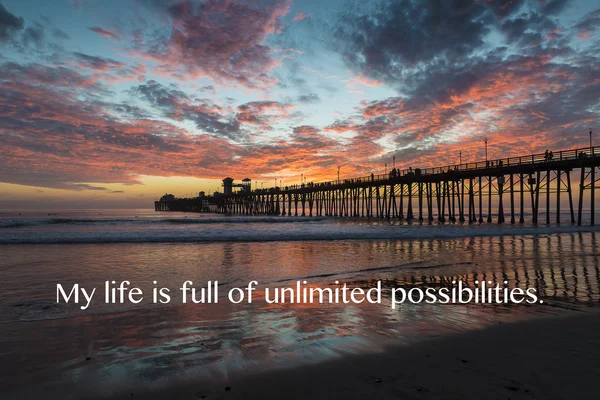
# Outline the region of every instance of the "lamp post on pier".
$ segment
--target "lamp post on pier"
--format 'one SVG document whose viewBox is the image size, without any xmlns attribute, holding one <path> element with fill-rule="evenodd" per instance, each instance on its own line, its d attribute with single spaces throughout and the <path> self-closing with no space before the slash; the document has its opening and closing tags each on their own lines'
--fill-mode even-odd
<svg viewBox="0 0 600 400">
<path fill-rule="evenodd" d="M 462 164 L 462 151 L 459 151 L 459 164 Z"/>
<path fill-rule="evenodd" d="M 486 137 L 485 142 L 485 156 L 486 164 L 487 166 L 488 156 L 488 140 Z"/>
<path fill-rule="evenodd" d="M 337 179 L 337 183 L 339 186 L 340 178 L 340 166 L 336 167 L 338 168 Z"/>
<path fill-rule="evenodd" d="M 393 169 L 395 169 L 395 154 L 393 157 Z"/>
</svg>

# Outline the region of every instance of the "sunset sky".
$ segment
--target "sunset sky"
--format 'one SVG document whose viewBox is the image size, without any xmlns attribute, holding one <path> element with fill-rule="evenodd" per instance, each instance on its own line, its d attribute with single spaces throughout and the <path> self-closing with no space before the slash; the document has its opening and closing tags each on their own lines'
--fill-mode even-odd
<svg viewBox="0 0 600 400">
<path fill-rule="evenodd" d="M 338 165 L 344 177 L 383 173 L 385 163 L 402 167 L 456 164 L 460 150 L 464 162 L 484 159 L 483 140 L 488 139 L 491 158 L 587 146 L 589 127 L 600 133 L 600 5 L 594 0 L 363 1 L 329 0 L 264 1 L 54 0 L 0 0 L 0 208 L 43 207 L 153 207 L 152 201 L 167 192 L 180 196 L 220 188 L 220 180 L 228 175 L 238 180 L 248 177 L 270 187 L 281 178 L 283 185 L 298 183 L 302 173 L 311 181 L 336 179 Z"/>
</svg>

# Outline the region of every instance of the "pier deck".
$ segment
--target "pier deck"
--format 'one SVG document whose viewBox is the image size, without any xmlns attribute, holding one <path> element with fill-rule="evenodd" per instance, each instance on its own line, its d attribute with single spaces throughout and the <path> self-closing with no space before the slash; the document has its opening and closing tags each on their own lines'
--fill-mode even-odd
<svg viewBox="0 0 600 400">
<path fill-rule="evenodd" d="M 598 179 L 596 170 L 600 165 L 600 147 L 583 148 L 499 159 L 429 168 L 394 169 L 385 174 L 372 175 L 348 179 L 237 192 L 198 199 L 177 199 L 166 202 L 155 201 L 156 211 L 206 211 L 237 215 L 327 216 L 449 222 L 464 221 L 473 222 L 525 222 L 526 212 L 533 223 L 538 223 L 542 209 L 546 223 L 550 223 L 553 208 L 555 221 L 561 223 L 562 205 L 568 206 L 566 213 L 568 222 L 581 225 L 584 206 L 591 213 L 590 224 L 595 225 L 595 190 Z M 577 183 L 577 204 L 574 203 L 573 183 Z M 540 196 L 543 202 L 540 207 Z"/>
</svg>

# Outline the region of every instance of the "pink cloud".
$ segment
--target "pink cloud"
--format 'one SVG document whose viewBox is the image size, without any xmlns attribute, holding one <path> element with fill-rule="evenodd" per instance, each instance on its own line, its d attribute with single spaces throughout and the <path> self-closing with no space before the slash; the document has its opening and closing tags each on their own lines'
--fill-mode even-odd
<svg viewBox="0 0 600 400">
<path fill-rule="evenodd" d="M 306 14 L 302 12 L 300 12 L 296 14 L 293 19 L 292 22 L 300 21 L 305 19 L 311 16 L 310 14 Z"/>
<path fill-rule="evenodd" d="M 592 34 L 588 31 L 582 31 L 577 34 L 577 36 L 578 38 L 585 39 L 585 40 L 590 39 L 592 38 Z"/>
<path fill-rule="evenodd" d="M 95 26 L 96 27 L 90 27 L 89 29 L 105 37 L 115 40 L 121 40 L 121 39 L 120 35 L 115 32 L 109 30 L 104 28 Z"/>
<path fill-rule="evenodd" d="M 138 38 L 134 53 L 160 63 L 154 73 L 184 80 L 210 77 L 221 83 L 239 85 L 253 89 L 263 89 L 271 87 L 277 83 L 276 79 L 270 75 L 271 71 L 281 64 L 281 59 L 273 58 L 271 48 L 265 44 L 267 36 L 278 32 L 281 25 L 280 19 L 289 12 L 290 1 L 280 1 L 272 5 L 260 7 L 251 3 L 242 3 L 231 0 L 209 0 L 197 5 L 186 2 L 180 2 L 168 8 L 166 16 L 170 25 L 170 35 L 153 41 L 151 45 Z"/>
</svg>

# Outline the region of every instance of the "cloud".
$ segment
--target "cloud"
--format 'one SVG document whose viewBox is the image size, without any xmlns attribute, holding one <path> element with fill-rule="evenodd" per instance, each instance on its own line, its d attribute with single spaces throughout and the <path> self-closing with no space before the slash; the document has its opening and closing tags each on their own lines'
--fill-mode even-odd
<svg viewBox="0 0 600 400">
<path fill-rule="evenodd" d="M 87 76 L 65 67 L 44 67 L 37 64 L 21 65 L 6 63 L 0 65 L 0 127 L 0 180 L 8 183 L 73 190 L 100 190 L 107 187 L 103 183 L 137 184 L 141 175 L 168 176 L 197 176 L 221 178 L 224 173 L 234 176 L 268 174 L 283 167 L 292 170 L 311 169 L 317 171 L 339 161 L 334 152 L 338 142 L 309 127 L 299 127 L 289 132 L 290 140 L 237 144 L 229 140 L 219 124 L 226 115 L 217 106 L 211 111 L 207 110 L 208 105 L 183 93 L 173 86 L 163 85 L 150 81 L 136 87 L 132 92 L 167 114 L 205 124 L 217 133 L 192 132 L 165 121 L 135 117 L 140 113 L 136 107 L 100 100 L 104 96 L 103 88 L 90 80 Z M 262 116 L 284 112 L 288 105 L 264 101 L 243 104 L 230 113 L 235 125 L 235 115 L 246 113 Z M 121 114 L 130 115 L 127 119 L 115 117 L 116 109 Z"/>
<path fill-rule="evenodd" d="M 146 72 L 146 68 L 144 64 L 137 63 L 132 65 L 109 58 L 90 55 L 78 52 L 73 53 L 73 63 L 82 69 L 92 71 L 90 78 L 93 80 L 102 80 L 106 82 L 114 82 L 132 80 L 139 80 L 143 79 Z"/>
<path fill-rule="evenodd" d="M 291 111 L 294 107 L 293 105 L 280 103 L 275 101 L 253 101 L 238 106 L 236 118 L 240 123 L 254 125 L 262 130 L 267 130 L 271 129 L 271 124 L 276 121 L 292 117 Z"/>
<path fill-rule="evenodd" d="M 576 30 L 577 30 L 580 37 L 590 38 L 592 36 L 591 33 L 600 27 L 600 9 L 587 13 L 575 26 Z"/>
<path fill-rule="evenodd" d="M 79 85 L 88 81 L 76 72 L 65 68 L 49 68 L 36 65 L 18 66 L 14 64 L 2 64 L 0 78 L 0 135 L 3 145 L 0 151 L 0 168 L 3 182 L 77 190 L 99 190 L 105 186 L 88 183 L 115 183 L 136 184 L 141 173 L 168 176 L 173 174 L 186 175 L 193 171 L 195 175 L 200 169 L 213 168 L 215 164 L 228 159 L 232 145 L 226 142 L 207 135 L 190 135 L 187 131 L 165 122 L 145 119 L 118 120 L 109 113 L 120 105 L 109 107 L 108 103 L 90 101 L 94 93 L 101 95 L 103 90 L 95 86 Z M 199 167 L 201 162 L 206 163 L 204 167 Z M 83 99 L 84 92 L 89 98 Z"/>
<path fill-rule="evenodd" d="M 120 35 L 110 30 L 101 27 L 95 26 L 93 27 L 89 27 L 90 30 L 110 39 L 118 40 L 122 40 L 121 39 Z"/>
<path fill-rule="evenodd" d="M 413 97 L 393 97 L 379 101 L 367 102 L 360 110 L 361 116 L 351 121 L 341 121 L 327 128 L 332 132 L 356 134 L 352 140 L 352 153 L 356 148 L 374 152 L 376 156 L 385 156 L 385 150 L 377 147 L 382 138 L 386 138 L 402 149 L 403 158 L 413 163 L 429 166 L 440 163 L 444 153 L 459 150 L 473 159 L 480 159 L 483 155 L 477 144 L 483 136 L 490 138 L 498 155 L 518 155 L 537 151 L 542 138 L 546 147 L 571 148 L 584 138 L 587 127 L 599 124 L 600 99 L 593 92 L 600 90 L 600 72 L 592 67 L 599 61 L 597 57 L 579 55 L 576 63 L 554 63 L 545 54 L 537 56 L 514 56 L 507 60 L 490 58 L 468 68 L 464 66 L 442 70 L 425 80 L 427 84 Z M 436 85 L 442 87 L 443 91 L 433 90 Z M 430 101 L 421 101 L 426 96 Z"/>
<path fill-rule="evenodd" d="M 416 167 L 455 162 L 459 150 L 465 160 L 481 159 L 481 137 L 489 137 L 491 154 L 526 154 L 542 146 L 554 149 L 584 145 L 588 127 L 599 124 L 600 104 L 599 44 L 596 34 L 600 16 L 595 10 L 576 22 L 562 17 L 570 3 L 556 0 L 420 2 L 415 0 L 385 1 L 352 7 L 337 22 L 330 48 L 343 57 L 343 68 L 329 69 L 332 54 L 313 54 L 280 23 L 289 10 L 287 2 L 140 1 L 147 5 L 135 16 L 139 24 L 134 32 L 91 27 L 91 31 L 116 39 L 127 53 L 97 54 L 51 47 L 52 26 L 26 23 L 0 8 L 3 40 L 29 50 L 28 57 L 0 65 L 0 181 L 37 186 L 112 193 L 110 184 L 138 184 L 141 175 L 205 177 L 209 178 L 275 176 L 296 180 L 302 172 L 314 180 L 331 178 L 341 164 L 344 176 L 362 176 L 379 169 L 396 154 L 397 164 Z M 358 103 L 355 95 L 327 108 L 337 111 L 302 122 L 300 109 L 315 117 L 323 94 L 309 87 L 310 78 L 317 78 L 315 86 L 337 85 L 337 90 L 369 91 Z M 312 56 L 324 57 L 306 66 L 301 65 Z M 305 23 L 293 25 L 296 30 L 315 22 L 313 17 Z M 39 45 L 53 52 L 36 51 Z M 284 68 L 273 70 L 285 59 Z M 281 76 L 285 81 L 273 86 Z"/>
<path fill-rule="evenodd" d="M 309 15 L 311 14 L 306 14 L 302 12 L 300 12 L 296 14 L 292 20 L 292 22 L 300 21 L 305 19 L 311 16 Z"/>
<path fill-rule="evenodd" d="M 69 0 L 69 3 L 75 8 L 79 10 L 80 9 L 81 9 L 84 4 L 90 0 Z"/>
<path fill-rule="evenodd" d="M 175 87 L 175 85 L 165 86 L 152 79 L 144 84 L 139 85 L 133 88 L 132 92 L 156 107 L 162 110 L 165 116 L 178 120 L 188 120 L 194 122 L 197 127 L 204 133 L 239 141 L 245 133 L 241 130 L 240 123 L 234 116 L 229 116 L 225 115 L 223 108 L 206 99 L 202 100 L 196 100 L 191 98 L 186 94 Z"/>
<path fill-rule="evenodd" d="M 179 1 L 161 2 L 145 2 L 168 21 L 168 30 L 157 36 L 148 36 L 140 38 L 134 50 L 145 57 L 159 62 L 156 73 L 182 79 L 190 79 L 207 76 L 225 84 L 236 85 L 257 89 L 262 89 L 273 86 L 277 81 L 269 74 L 281 61 L 273 57 L 271 49 L 266 43 L 267 36 L 278 33 L 281 27 L 280 19 L 289 12 L 289 1 L 267 2 L 261 5 L 230 0 L 209 0 L 202 2 Z"/>
<path fill-rule="evenodd" d="M 454 58 L 465 56 L 484 44 L 484 38 L 490 31 L 490 25 L 494 18 L 489 6 L 480 2 L 472 1 L 445 2 L 429 1 L 401 0 L 401 1 L 383 1 L 379 7 L 367 14 L 355 14 L 356 10 L 349 10 L 341 19 L 335 33 L 340 40 L 342 54 L 347 63 L 355 69 L 369 72 L 370 76 L 378 78 L 388 78 L 400 72 L 403 67 L 407 66 L 411 67 L 421 62 L 427 62 L 440 57 Z"/>
<path fill-rule="evenodd" d="M 41 24 L 36 22 L 33 26 L 26 28 L 23 34 L 23 43 L 27 46 L 34 45 L 38 48 L 44 46 L 45 33 L 44 28 Z"/>
<path fill-rule="evenodd" d="M 551 0 L 546 2 L 546 1 L 542 2 L 543 6 L 542 7 L 542 13 L 548 15 L 554 15 L 558 14 L 563 11 L 570 2 L 571 4 L 571 0 Z"/>
<path fill-rule="evenodd" d="M 67 185 L 71 187 L 72 189 L 77 190 L 85 190 L 102 191 L 106 191 L 109 190 L 104 187 L 101 187 L 87 184 L 83 183 L 68 183 Z"/>
<path fill-rule="evenodd" d="M 549 46 L 565 47 L 567 43 L 558 41 L 561 37 L 553 15 L 563 10 L 569 2 L 562 0 L 541 2 L 532 0 L 488 0 L 484 1 L 468 0 L 446 2 L 406 0 L 396 1 L 383 0 L 377 3 L 377 7 L 365 9 L 354 7 L 341 17 L 334 31 L 336 39 L 334 43 L 347 65 L 362 76 L 378 82 L 384 82 L 401 91 L 423 81 L 422 77 L 441 67 L 476 63 L 483 54 L 500 54 L 508 49 L 502 45 L 494 46 L 488 38 L 492 31 L 499 31 L 504 34 L 507 44 L 518 45 L 518 49 L 524 52 L 533 52 Z M 489 52 L 492 47 L 498 48 L 493 52 Z"/>
<path fill-rule="evenodd" d="M 16 16 L 8 11 L 2 3 L 0 3 L 0 41 L 6 40 L 15 32 L 23 29 L 24 25 L 24 19 Z"/>
<path fill-rule="evenodd" d="M 297 101 L 300 103 L 310 104 L 313 103 L 317 103 L 321 101 L 320 97 L 315 93 L 309 93 L 298 96 Z"/>
<path fill-rule="evenodd" d="M 52 34 L 57 38 L 62 40 L 66 40 L 70 39 L 70 37 L 67 33 L 62 30 L 58 28 L 54 28 L 52 31 Z"/>
<path fill-rule="evenodd" d="M 291 137 L 294 143 L 302 148 L 314 151 L 321 150 L 333 150 L 338 145 L 337 141 L 331 139 L 326 136 L 321 134 L 317 128 L 311 126 L 303 125 L 292 128 L 293 130 Z"/>
<path fill-rule="evenodd" d="M 18 64 L 14 62 L 8 62 L 0 66 L 0 82 L 7 82 L 25 80 L 31 87 L 39 85 L 53 87 L 57 92 L 63 89 L 72 90 L 77 87 L 84 87 L 88 88 L 96 85 L 89 77 L 79 73 L 72 69 L 62 66 L 53 66 L 51 67 L 33 63 L 25 65 Z M 6 88 L 11 86 L 4 86 Z"/>
</svg>

